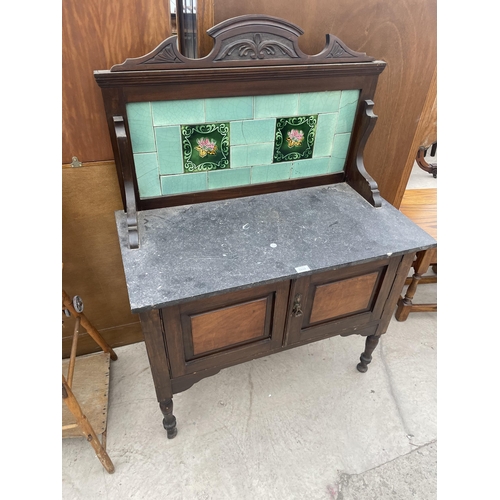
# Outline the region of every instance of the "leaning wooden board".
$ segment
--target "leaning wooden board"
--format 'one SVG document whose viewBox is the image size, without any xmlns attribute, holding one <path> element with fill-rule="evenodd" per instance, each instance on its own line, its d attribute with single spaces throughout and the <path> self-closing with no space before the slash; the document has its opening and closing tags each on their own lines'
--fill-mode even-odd
<svg viewBox="0 0 500 500">
<path fill-rule="evenodd" d="M 110 361 L 110 355 L 107 353 L 97 353 L 78 357 L 74 374 L 72 390 L 75 395 L 84 414 L 97 435 L 101 434 L 106 430 L 107 420 L 109 385 Z M 67 406 L 63 401 L 62 406 L 62 438 L 77 437 L 82 437 L 82 430 L 77 426 L 72 425 L 77 423 Z M 70 360 L 66 359 L 62 361 L 62 372 L 66 377 Z"/>
</svg>

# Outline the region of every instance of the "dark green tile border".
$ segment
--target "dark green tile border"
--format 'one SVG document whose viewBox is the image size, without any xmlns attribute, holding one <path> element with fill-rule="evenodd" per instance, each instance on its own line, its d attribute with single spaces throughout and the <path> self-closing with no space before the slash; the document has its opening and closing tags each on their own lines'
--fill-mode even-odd
<svg viewBox="0 0 500 500">
<path fill-rule="evenodd" d="M 274 151 L 273 158 L 273 163 L 289 161 L 294 161 L 311 158 L 313 154 L 313 150 L 317 124 L 318 120 L 318 115 L 299 116 L 295 117 L 277 118 L 276 122 Z M 301 135 L 295 141 L 297 133 Z"/>
<path fill-rule="evenodd" d="M 229 122 L 224 123 L 216 123 L 192 125 L 181 125 L 181 130 L 183 161 L 183 168 L 185 173 L 226 169 L 230 168 L 230 149 Z"/>
</svg>

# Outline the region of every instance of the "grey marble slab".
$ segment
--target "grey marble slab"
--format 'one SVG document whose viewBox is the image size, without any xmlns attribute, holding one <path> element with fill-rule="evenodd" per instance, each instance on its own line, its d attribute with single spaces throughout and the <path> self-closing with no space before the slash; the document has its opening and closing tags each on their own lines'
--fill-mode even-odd
<svg viewBox="0 0 500 500">
<path fill-rule="evenodd" d="M 304 275 L 320 270 L 329 270 L 376 260 L 387 255 L 396 255 L 436 246 L 436 241 L 385 200 L 381 208 L 374 208 L 345 183 L 179 207 L 149 210 L 138 213 L 140 248 L 131 250 L 128 246 L 125 212 L 121 211 L 115 213 L 131 309 L 135 313 L 217 294 Z"/>
</svg>

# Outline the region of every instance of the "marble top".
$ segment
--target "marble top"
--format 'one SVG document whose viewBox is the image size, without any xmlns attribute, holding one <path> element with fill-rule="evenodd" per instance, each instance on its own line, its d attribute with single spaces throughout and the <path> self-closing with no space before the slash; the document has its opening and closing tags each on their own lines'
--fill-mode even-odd
<svg viewBox="0 0 500 500">
<path fill-rule="evenodd" d="M 156 209 L 138 212 L 139 249 L 129 249 L 125 214 L 122 210 L 115 213 L 131 309 L 135 313 L 179 303 L 195 298 L 209 297 L 224 291 L 232 291 L 305 275 L 321 270 L 330 270 L 376 260 L 385 256 L 402 254 L 437 246 L 436 241 L 404 215 L 384 200 L 380 208 L 374 208 L 345 183 L 177 207 Z"/>
</svg>

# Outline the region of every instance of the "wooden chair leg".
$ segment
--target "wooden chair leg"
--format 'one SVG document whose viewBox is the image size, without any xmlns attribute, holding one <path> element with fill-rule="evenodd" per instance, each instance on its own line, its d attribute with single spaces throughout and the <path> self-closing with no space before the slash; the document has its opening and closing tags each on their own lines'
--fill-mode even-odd
<svg viewBox="0 0 500 500">
<path fill-rule="evenodd" d="M 401 322 L 406 320 L 413 307 L 412 301 L 419 282 L 422 276 L 418 273 L 414 273 L 404 298 L 402 297 L 398 300 L 397 309 L 395 315 L 396 320 Z"/>
<path fill-rule="evenodd" d="M 433 175 L 434 178 L 437 178 L 437 164 L 433 163 L 429 164 L 425 159 L 425 154 L 428 148 L 425 148 L 425 146 L 421 146 L 418 151 L 416 158 L 416 162 L 421 169 Z M 433 147 L 432 149 L 435 154 L 435 148 Z M 437 143 L 436 144 L 437 147 Z"/>
<path fill-rule="evenodd" d="M 81 325 L 85 328 L 87 332 L 93 339 L 101 348 L 104 352 L 109 353 L 111 358 L 113 361 L 117 360 L 117 356 L 115 352 L 98 331 L 90 322 L 83 313 L 78 313 L 75 309 L 72 301 L 68 294 L 63 290 L 62 293 L 62 298 L 63 308 L 67 309 L 75 318 L 80 318 Z"/>
<path fill-rule="evenodd" d="M 415 305 L 411 302 L 414 296 L 417 288 L 422 279 L 422 275 L 428 270 L 432 262 L 434 253 L 427 251 L 417 253 L 416 259 L 413 265 L 415 271 L 404 297 L 400 297 L 397 304 L 397 309 L 395 315 L 396 320 L 401 322 L 406 321 L 410 312 L 437 311 L 437 305 L 433 304 L 423 304 Z M 433 277 L 427 281 L 424 277 L 425 282 L 435 282 L 435 278 Z"/>
<path fill-rule="evenodd" d="M 64 401 L 68 408 L 75 418 L 79 427 L 84 435 L 90 443 L 101 463 L 108 473 L 112 474 L 115 470 L 114 466 L 104 447 L 100 442 L 92 427 L 83 413 L 79 404 L 67 382 L 64 376 L 62 376 L 62 396 Z"/>
</svg>

